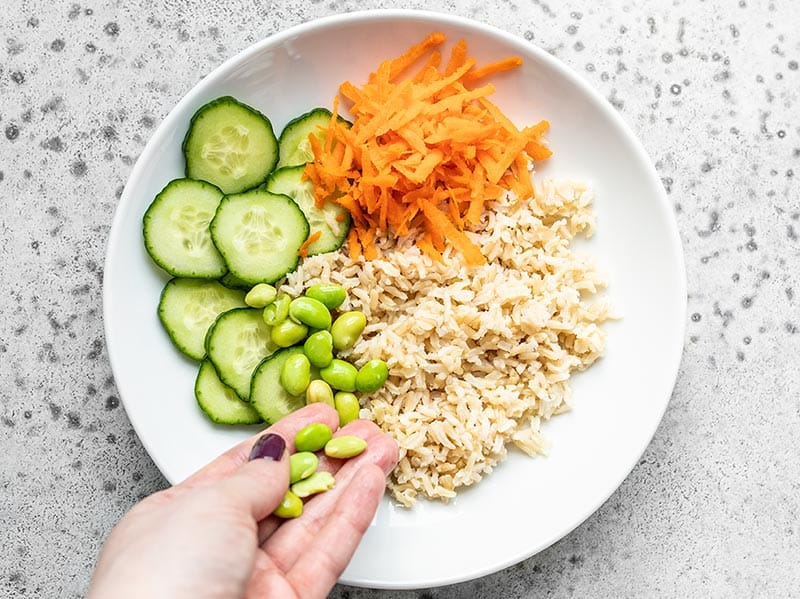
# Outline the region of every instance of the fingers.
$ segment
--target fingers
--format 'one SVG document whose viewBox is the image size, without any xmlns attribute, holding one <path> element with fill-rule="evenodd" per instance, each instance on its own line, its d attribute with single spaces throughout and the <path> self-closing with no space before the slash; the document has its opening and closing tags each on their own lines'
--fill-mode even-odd
<svg viewBox="0 0 800 599">
<path fill-rule="evenodd" d="M 299 555 L 313 543 L 316 532 L 325 525 L 336 505 L 338 500 L 349 486 L 351 481 L 361 476 L 360 471 L 364 466 L 377 466 L 384 474 L 384 479 L 397 462 L 398 450 L 397 445 L 392 438 L 382 432 L 373 423 L 361 420 L 348 424 L 335 435 L 355 434 L 365 439 L 368 444 L 367 450 L 358 456 L 348 460 L 321 460 L 321 467 L 335 472 L 336 482 L 334 489 L 315 496 L 305 504 L 303 515 L 299 518 L 283 523 L 265 543 L 264 549 L 280 569 L 286 572 L 293 566 Z M 259 533 L 265 533 L 265 527 Z"/>
<path fill-rule="evenodd" d="M 287 416 L 260 433 L 238 444 L 176 486 L 175 491 L 211 483 L 221 480 L 237 471 L 242 465 L 246 463 L 252 447 L 256 440 L 266 433 L 271 432 L 279 435 L 285 439 L 289 454 L 294 451 L 293 439 L 297 432 L 306 425 L 316 422 L 321 422 L 326 424 L 334 430 L 338 427 L 338 415 L 334 409 L 324 403 L 313 403 Z"/>
<path fill-rule="evenodd" d="M 244 510 L 251 514 L 255 522 L 267 517 L 280 503 L 284 496 L 289 483 L 289 465 L 288 454 L 284 447 L 280 448 L 281 457 L 277 460 L 266 457 L 257 457 L 240 467 L 234 474 L 219 482 L 218 486 L 221 491 Z"/>
<path fill-rule="evenodd" d="M 367 441 L 368 445 L 366 451 L 353 459 L 341 459 L 331 458 L 321 453 L 318 469 L 327 471 L 336 474 L 345 464 L 368 461 L 381 467 L 387 476 L 397 463 L 397 447 L 393 440 L 379 429 L 374 423 L 366 420 L 357 420 L 350 423 L 335 433 L 334 437 L 349 435 L 357 436 Z"/>
<path fill-rule="evenodd" d="M 374 439 L 382 434 L 374 424 L 365 420 L 357 420 L 350 423 L 335 433 L 336 437 L 343 435 L 353 435 L 364 439 L 368 442 L 368 447 L 365 453 L 370 453 L 369 459 L 372 463 L 376 463 L 388 473 L 394 466 L 397 460 L 390 451 L 378 451 L 375 447 Z M 259 523 L 258 534 L 259 544 L 263 544 L 285 520 L 275 517 L 269 517 Z M 318 470 L 323 470 L 336 475 L 338 471 L 348 460 L 330 458 L 320 453 Z M 303 512 L 307 514 L 312 507 L 311 502 L 307 502 Z M 326 516 L 320 512 L 319 508 L 312 511 L 319 512 L 319 518 Z M 359 456 L 363 462 L 369 458 Z"/>
<path fill-rule="evenodd" d="M 372 464 L 363 464 L 358 470 L 358 475 L 352 478 L 340 494 L 326 523 L 308 546 L 288 573 L 287 578 L 299 597 L 325 597 L 336 582 L 350 560 L 376 511 L 385 487 L 385 474 L 379 466 Z"/>
<path fill-rule="evenodd" d="M 263 435 L 255 442 L 248 457 L 249 462 L 236 470 L 233 474 L 214 485 L 229 502 L 250 515 L 255 523 L 270 514 L 278 505 L 284 496 L 289 483 L 289 462 L 285 439 L 278 434 L 270 432 Z"/>
</svg>

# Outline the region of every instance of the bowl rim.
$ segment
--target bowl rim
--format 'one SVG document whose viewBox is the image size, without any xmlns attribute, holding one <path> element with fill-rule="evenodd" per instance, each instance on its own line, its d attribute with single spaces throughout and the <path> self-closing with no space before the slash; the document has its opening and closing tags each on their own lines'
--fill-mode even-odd
<svg viewBox="0 0 800 599">
<path fill-rule="evenodd" d="M 688 304 L 686 266 L 678 225 L 663 186 L 650 157 L 639 139 L 617 110 L 593 87 L 568 65 L 535 44 L 498 27 L 474 19 L 432 10 L 390 8 L 362 10 L 325 16 L 300 23 L 272 34 L 246 47 L 221 63 L 193 85 L 170 110 L 152 134 L 130 172 L 115 211 L 106 245 L 103 280 L 103 318 L 105 339 L 112 375 L 119 370 L 122 359 L 110 334 L 112 316 L 113 292 L 108 281 L 112 258 L 120 244 L 121 231 L 124 225 L 124 207 L 132 201 L 131 183 L 144 176 L 144 165 L 178 116 L 190 104 L 195 103 L 213 81 L 252 56 L 295 37 L 339 26 L 400 19 L 416 19 L 432 26 L 454 26 L 479 32 L 504 44 L 523 54 L 531 54 L 579 89 L 624 135 L 631 148 L 648 167 L 646 176 L 658 191 L 656 204 L 671 239 L 672 258 L 680 276 L 676 295 L 681 300 L 680 311 L 684 316 L 675 338 L 681 340 L 666 351 L 663 362 L 674 391 L 683 355 Z M 610 484 L 596 505 L 575 516 L 573 524 L 538 545 L 491 563 L 484 568 L 464 575 L 438 579 L 419 579 L 391 582 L 364 579 L 352 580 L 342 577 L 339 583 L 360 587 L 390 589 L 416 589 L 449 585 L 476 579 L 502 570 L 527 559 L 546 549 L 572 532 L 600 508 L 628 477 L 651 442 L 662 420 L 671 399 L 672 392 L 663 400 L 658 419 L 654 420 L 646 436 L 647 442 L 631 458 L 622 477 Z M 126 408 L 126 415 L 149 457 L 171 486 L 179 482 L 167 472 L 165 464 L 150 452 L 149 435 Z"/>
</svg>

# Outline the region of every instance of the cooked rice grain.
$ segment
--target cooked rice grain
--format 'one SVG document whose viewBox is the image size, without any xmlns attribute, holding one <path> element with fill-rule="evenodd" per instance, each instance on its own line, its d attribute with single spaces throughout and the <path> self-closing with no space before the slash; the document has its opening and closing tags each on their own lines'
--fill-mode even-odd
<svg viewBox="0 0 800 599">
<path fill-rule="evenodd" d="M 606 335 L 600 325 L 609 318 L 610 308 L 604 300 L 591 297 L 605 285 L 589 257 L 574 253 L 569 244 L 577 234 L 592 234 L 591 192 L 581 183 L 545 181 L 536 187 L 536 198 L 517 202 L 509 196 L 491 205 L 471 238 L 487 256 L 487 265 L 467 269 L 460 256 L 447 248 L 442 265 L 421 254 L 409 239 L 380 241 L 381 260 L 352 262 L 344 251 L 310 257 L 290 276 L 283 290 L 295 295 L 316 282 L 338 282 L 349 292 L 345 308 L 365 311 L 369 325 L 348 357 L 357 365 L 376 357 L 387 361 L 391 375 L 383 388 L 365 399 L 362 414 L 396 439 L 400 447 L 400 461 L 390 477 L 389 487 L 396 500 L 409 507 L 419 494 L 448 501 L 458 488 L 479 482 L 506 454 L 510 442 L 531 456 L 546 453 L 547 441 L 540 431 L 541 422 L 570 409 L 570 373 L 590 366 L 602 354 Z"/>
</svg>

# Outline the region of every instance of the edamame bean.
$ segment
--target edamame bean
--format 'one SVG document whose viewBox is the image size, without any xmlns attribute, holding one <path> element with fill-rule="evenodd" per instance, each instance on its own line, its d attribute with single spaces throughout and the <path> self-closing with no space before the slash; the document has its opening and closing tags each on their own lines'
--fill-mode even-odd
<svg viewBox="0 0 800 599">
<path fill-rule="evenodd" d="M 286 519 L 299 517 L 302 513 L 303 509 L 303 502 L 297 495 L 288 489 L 285 495 L 278 507 L 274 510 L 273 514 L 281 518 L 285 518 Z"/>
<path fill-rule="evenodd" d="M 352 393 L 339 391 L 334 396 L 334 406 L 339 416 L 339 426 L 341 427 L 354 420 L 359 419 L 360 404 L 357 396 Z"/>
<path fill-rule="evenodd" d="M 310 287 L 306 290 L 305 295 L 310 298 L 318 300 L 328 308 L 332 310 L 337 308 L 343 303 L 346 298 L 346 292 L 342 286 L 334 284 L 318 284 Z"/>
<path fill-rule="evenodd" d="M 289 308 L 289 314 L 295 320 L 312 328 L 319 329 L 328 329 L 331 325 L 331 316 L 330 312 L 326 306 L 318 300 L 308 297 L 300 297 L 291 301 Z"/>
<path fill-rule="evenodd" d="M 325 445 L 332 437 L 332 432 L 330 428 L 323 423 L 312 423 L 301 429 L 296 435 L 294 441 L 296 451 L 305 451 L 314 452 L 322 449 Z"/>
<path fill-rule="evenodd" d="M 303 394 L 309 386 L 311 374 L 311 366 L 307 357 L 301 353 L 289 356 L 285 361 L 280 372 L 280 381 L 285 390 L 291 395 L 297 396 Z"/>
<path fill-rule="evenodd" d="M 311 364 L 319 368 L 323 368 L 329 365 L 333 358 L 333 340 L 330 332 L 326 330 L 314 332 L 305 342 L 303 349 Z"/>
<path fill-rule="evenodd" d="M 288 318 L 286 318 L 273 326 L 270 332 L 270 335 L 273 342 L 280 347 L 289 347 L 303 340 L 308 333 L 308 326 L 298 323 Z"/>
<path fill-rule="evenodd" d="M 340 351 L 352 348 L 366 326 L 366 317 L 363 312 L 355 311 L 349 311 L 340 315 L 333 323 L 331 327 L 331 332 L 334 348 Z"/>
<path fill-rule="evenodd" d="M 259 283 L 252 288 L 246 295 L 244 300 L 247 305 L 254 308 L 263 308 L 272 303 L 273 303 L 277 296 L 276 288 L 271 285 L 263 283 Z"/>
<path fill-rule="evenodd" d="M 352 364 L 340 359 L 333 359 L 328 366 L 320 370 L 320 375 L 323 380 L 337 390 L 351 392 L 355 390 L 355 383 L 358 371 Z"/>
<path fill-rule="evenodd" d="M 335 485 L 335 480 L 332 474 L 326 471 L 318 471 L 306 479 L 297 482 L 291 485 L 291 492 L 297 496 L 303 498 L 332 489 Z"/>
<path fill-rule="evenodd" d="M 285 320 L 288 316 L 291 299 L 287 294 L 281 294 L 270 304 L 265 307 L 262 315 L 265 323 L 270 326 L 274 326 Z"/>
<path fill-rule="evenodd" d="M 289 459 L 290 461 L 290 482 L 291 484 L 307 478 L 315 473 L 319 462 L 318 458 L 314 453 L 303 451 L 291 455 Z"/>
<path fill-rule="evenodd" d="M 318 380 L 311 381 L 306 390 L 306 404 L 317 403 L 325 403 L 335 408 L 333 391 L 327 382 L 318 379 Z"/>
<path fill-rule="evenodd" d="M 383 360 L 377 359 L 367 361 L 358 372 L 356 378 L 355 383 L 356 389 L 360 392 L 371 393 L 380 389 L 388 378 L 388 366 Z"/>
<path fill-rule="evenodd" d="M 366 449 L 367 445 L 366 441 L 362 438 L 350 435 L 344 435 L 330 440 L 324 447 L 325 454 L 329 457 L 342 459 L 354 457 L 360 454 Z"/>
</svg>

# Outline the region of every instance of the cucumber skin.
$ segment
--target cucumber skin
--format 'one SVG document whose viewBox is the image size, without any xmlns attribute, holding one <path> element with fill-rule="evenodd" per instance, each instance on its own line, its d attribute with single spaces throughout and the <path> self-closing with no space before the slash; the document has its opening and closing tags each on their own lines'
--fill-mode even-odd
<svg viewBox="0 0 800 599">
<path fill-rule="evenodd" d="M 221 198 L 225 196 L 218 187 L 206 181 L 183 178 L 176 178 L 167 183 L 155 197 L 143 215 L 142 220 L 144 243 L 146 251 L 155 264 L 172 276 L 178 278 L 219 279 L 226 275 L 227 269 L 223 261 L 223 270 L 210 276 L 200 275 L 194 272 L 185 272 L 176 269 L 154 254 L 150 243 L 144 233 L 147 227 L 146 223 L 152 214 L 152 210 L 165 192 L 174 184 L 185 181 L 192 181 L 209 187 L 219 192 Z"/>
<path fill-rule="evenodd" d="M 203 382 L 203 377 L 210 376 L 216 377 L 220 385 L 224 386 L 210 360 L 206 359 L 201 363 L 195 382 L 194 389 L 195 398 L 200 408 L 212 422 L 225 425 L 248 425 L 257 424 L 263 422 L 262 418 L 258 414 L 252 407 L 238 399 L 242 404 L 242 409 L 239 417 L 231 417 L 222 414 L 213 408 L 213 402 L 204 397 L 205 393 Z M 211 369 L 214 373 L 206 373 L 206 369 Z M 236 393 L 231 388 L 231 393 Z"/>
<path fill-rule="evenodd" d="M 246 188 L 235 191 L 229 191 L 228 194 L 237 193 L 241 193 L 250 189 L 254 189 L 265 182 L 267 177 L 275 168 L 279 160 L 279 150 L 278 137 L 275 135 L 273 126 L 269 118 L 257 109 L 242 102 L 231 96 L 222 96 L 206 103 L 196 110 L 192 116 L 188 128 L 181 145 L 181 149 L 185 165 L 185 178 L 192 178 L 189 172 L 188 162 L 186 158 L 187 154 L 187 148 L 195 122 L 201 116 L 204 111 L 219 105 L 230 104 L 234 104 L 238 105 L 260 117 L 266 124 L 271 132 L 275 143 L 274 152 L 274 158 L 269 166 L 263 179 L 257 183 Z"/>
<path fill-rule="evenodd" d="M 253 313 L 262 311 L 246 306 L 232 309 L 219 315 L 217 319 L 209 328 L 205 340 L 204 346 L 206 350 L 206 357 L 214 367 L 222 383 L 233 389 L 243 402 L 250 403 L 249 393 L 250 385 L 247 389 L 248 395 L 244 396 L 245 390 L 238 389 L 222 376 L 220 372 L 223 368 L 217 366 L 214 362 L 214 358 L 212 354 L 211 340 L 213 331 L 222 317 L 230 318 L 230 314 L 234 312 L 248 312 Z M 253 369 L 250 375 L 250 382 L 251 384 L 253 375 L 262 362 L 259 362 Z M 264 357 L 268 359 L 280 350 L 276 350 Z"/>
<path fill-rule="evenodd" d="M 220 278 L 218 280 L 222 285 L 230 289 L 248 291 L 253 287 L 245 282 L 238 279 L 233 275 L 229 272 L 228 272 Z"/>
<path fill-rule="evenodd" d="M 192 352 L 185 346 L 181 340 L 175 338 L 174 327 L 169 323 L 165 313 L 165 297 L 170 288 L 181 284 L 180 281 L 188 280 L 206 284 L 210 284 L 217 283 L 227 291 L 238 296 L 237 291 L 241 294 L 241 305 L 238 307 L 234 305 L 226 310 L 217 315 L 217 319 L 222 314 L 232 309 L 240 309 L 248 307 L 244 300 L 244 291 L 227 288 L 217 281 L 209 279 L 190 279 L 179 277 L 175 277 L 167 282 L 160 294 L 157 314 L 162 326 L 172 343 L 179 352 L 187 357 L 201 362 L 207 356 L 205 351 L 208 334 L 215 324 L 211 322 L 206 332 L 206 337 L 203 342 L 203 354 L 196 353 Z"/>
<path fill-rule="evenodd" d="M 293 130 L 299 126 L 305 121 L 311 118 L 315 118 L 319 115 L 324 116 L 329 122 L 332 115 L 331 111 L 324 107 L 317 107 L 292 119 L 284 126 L 278 139 L 279 159 L 276 165 L 273 169 L 303 165 L 303 163 L 295 163 L 284 162 L 281 156 L 283 153 L 282 148 L 282 144 L 288 137 L 294 133 Z M 353 124 L 337 114 L 337 122 L 344 125 L 349 128 Z M 292 151 L 297 149 L 293 147 Z"/>
</svg>

